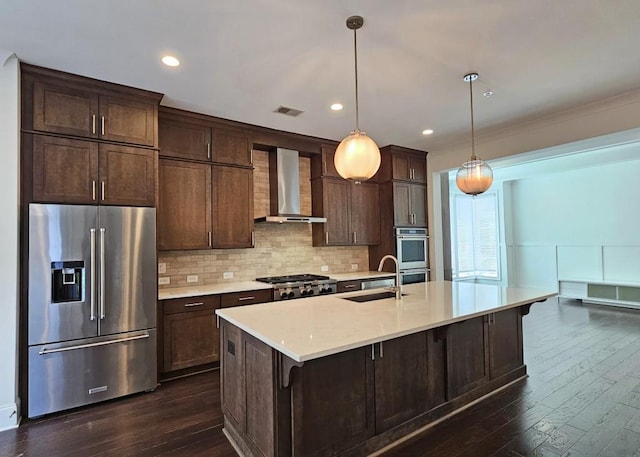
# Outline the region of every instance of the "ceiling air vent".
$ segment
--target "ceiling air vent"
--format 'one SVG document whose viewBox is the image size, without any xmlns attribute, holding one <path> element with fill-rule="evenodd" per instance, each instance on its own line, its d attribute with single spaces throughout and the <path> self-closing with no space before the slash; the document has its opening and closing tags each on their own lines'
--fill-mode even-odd
<svg viewBox="0 0 640 457">
<path fill-rule="evenodd" d="M 303 113 L 303 111 L 297 109 L 281 106 L 280 106 L 273 112 L 282 114 L 293 117 L 296 117 Z"/>
</svg>

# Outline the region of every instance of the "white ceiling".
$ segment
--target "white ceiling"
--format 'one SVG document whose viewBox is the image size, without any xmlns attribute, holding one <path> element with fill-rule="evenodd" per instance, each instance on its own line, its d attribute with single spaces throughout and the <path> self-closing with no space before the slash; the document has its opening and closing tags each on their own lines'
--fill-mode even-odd
<svg viewBox="0 0 640 457">
<path fill-rule="evenodd" d="M 164 93 L 162 104 L 278 129 L 339 140 L 354 128 L 353 32 L 344 25 L 348 15 L 363 15 L 366 24 L 358 33 L 360 100 L 360 127 L 380 145 L 394 144 L 426 150 L 469 134 L 469 86 L 460 78 L 472 70 L 481 74 L 474 86 L 477 131 L 517 122 L 640 88 L 638 48 L 640 41 L 640 0 L 360 0 L 47 0 L 0 0 L 0 50 L 14 52 L 25 62 Z M 296 119 L 272 112 L 279 104 L 305 111 Z M 183 64 L 174 70 L 161 64 L 159 57 L 172 52 Z M 328 105 L 339 100 L 346 106 L 342 112 L 331 112 Z M 436 130 L 430 138 L 420 134 L 425 127 Z M 496 93 L 489 99 L 481 95 L 489 88 Z"/>
</svg>

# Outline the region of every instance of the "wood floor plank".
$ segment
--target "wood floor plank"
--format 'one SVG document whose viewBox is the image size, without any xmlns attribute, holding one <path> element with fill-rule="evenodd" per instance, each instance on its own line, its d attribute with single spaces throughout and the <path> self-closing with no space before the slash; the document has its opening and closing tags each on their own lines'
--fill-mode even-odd
<svg viewBox="0 0 640 457">
<path fill-rule="evenodd" d="M 640 450 L 640 434 L 626 429 L 623 429 L 610 443 L 598 457 L 613 457 L 630 456 Z"/>
</svg>

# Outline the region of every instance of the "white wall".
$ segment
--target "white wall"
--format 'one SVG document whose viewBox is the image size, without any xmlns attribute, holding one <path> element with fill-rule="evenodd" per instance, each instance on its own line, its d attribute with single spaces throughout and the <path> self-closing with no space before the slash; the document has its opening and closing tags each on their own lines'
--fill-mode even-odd
<svg viewBox="0 0 640 457">
<path fill-rule="evenodd" d="M 640 89 L 571 110 L 565 111 L 541 118 L 532 119 L 503 129 L 480 133 L 476 138 L 476 154 L 486 160 L 493 160 L 584 140 L 627 131 L 640 127 Z M 426 145 L 429 175 L 428 180 L 428 193 L 431 197 L 428 204 L 428 210 L 432 279 L 443 279 L 443 229 L 440 218 L 434 215 L 441 213 L 441 204 L 434 191 L 434 176 L 444 171 L 458 168 L 470 155 L 470 145 L 468 140 L 459 143 L 430 147 Z"/>
<path fill-rule="evenodd" d="M 511 217 L 510 221 L 516 255 L 518 285 L 544 285 L 557 286 L 557 279 L 592 280 L 640 283 L 640 262 L 632 259 L 640 257 L 640 207 L 637 202 L 640 194 L 640 159 L 630 161 L 604 164 L 597 167 L 584 168 L 511 182 Z M 634 147 L 636 157 L 640 157 L 640 143 Z M 617 147 L 612 147 L 607 152 L 615 157 Z"/>
<path fill-rule="evenodd" d="M 0 50 L 0 155 L 2 162 L 0 169 L 0 181 L 2 188 L 0 195 L 0 238 L 2 245 L 0 261 L 0 334 L 0 431 L 18 425 L 19 407 L 17 388 L 18 367 L 17 362 L 18 338 L 18 235 L 19 213 L 18 201 L 19 151 L 19 60 L 11 54 Z"/>
</svg>

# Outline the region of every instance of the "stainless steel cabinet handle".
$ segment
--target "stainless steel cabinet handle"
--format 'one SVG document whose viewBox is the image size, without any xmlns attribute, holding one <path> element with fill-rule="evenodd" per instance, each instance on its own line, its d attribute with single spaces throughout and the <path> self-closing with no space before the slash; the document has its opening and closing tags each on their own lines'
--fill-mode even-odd
<svg viewBox="0 0 640 457">
<path fill-rule="evenodd" d="M 375 344 L 372 344 L 371 347 L 371 359 L 374 360 L 375 360 Z"/>
<path fill-rule="evenodd" d="M 96 201 L 96 181 L 94 180 L 92 180 L 92 200 Z"/>
<path fill-rule="evenodd" d="M 220 328 L 220 318 L 217 314 L 216 316 L 216 327 L 219 328 Z"/>
<path fill-rule="evenodd" d="M 207 156 L 209 160 L 211 157 L 211 144 L 209 143 L 207 143 Z"/>
<path fill-rule="evenodd" d="M 105 199 L 105 181 L 102 181 L 101 184 L 101 200 L 104 201 Z"/>
<path fill-rule="evenodd" d="M 101 116 L 101 135 L 104 136 L 105 134 L 105 116 Z"/>
<path fill-rule="evenodd" d="M 253 164 L 253 150 L 250 150 L 250 164 Z"/>
<path fill-rule="evenodd" d="M 208 246 L 211 247 L 212 245 L 212 234 L 209 230 L 208 235 Z"/>
<path fill-rule="evenodd" d="M 244 301 L 256 299 L 255 298 L 254 296 L 245 296 L 247 297 L 242 297 L 238 298 L 238 301 Z"/>
<path fill-rule="evenodd" d="M 354 245 L 355 244 L 357 243 L 357 236 L 355 230 L 352 235 L 352 239 Z"/>
<path fill-rule="evenodd" d="M 193 307 L 205 305 L 204 304 L 203 302 L 195 302 L 197 303 L 193 303 L 185 304 L 184 307 Z"/>
<path fill-rule="evenodd" d="M 382 358 L 384 357 L 383 346 L 383 342 L 378 343 L 380 344 L 380 357 Z"/>
<path fill-rule="evenodd" d="M 54 353 L 86 348 L 91 347 L 102 346 L 112 344 L 119 343 L 141 339 L 149 338 L 150 337 L 149 333 L 143 333 L 145 334 L 136 335 L 124 338 L 117 339 L 100 342 L 90 343 L 85 344 L 66 347 L 54 349 L 50 349 L 44 348 L 40 351 L 39 350 L 39 355 L 44 355 Z"/>
<path fill-rule="evenodd" d="M 255 233 L 253 230 L 251 233 L 251 246 L 254 247 L 255 245 Z"/>
<path fill-rule="evenodd" d="M 95 114 L 93 115 L 92 116 L 92 134 L 95 134 L 96 132 L 96 118 Z"/>
<path fill-rule="evenodd" d="M 100 228 L 100 312 L 100 319 L 105 319 L 105 280 L 106 276 L 105 271 L 106 271 L 105 250 L 105 235 L 106 231 L 105 228 Z"/>
<path fill-rule="evenodd" d="M 325 232 L 325 244 L 329 244 L 329 236 L 328 232 Z"/>
<path fill-rule="evenodd" d="M 355 284 L 348 284 L 350 285 L 345 285 L 344 288 L 346 289 L 350 288 L 354 288 L 358 286 Z"/>
<path fill-rule="evenodd" d="M 90 258 L 91 278 L 90 301 L 90 320 L 92 321 L 96 319 L 96 254 L 96 232 L 95 228 L 90 228 Z"/>
<path fill-rule="evenodd" d="M 327 168 L 327 164 L 326 159 L 323 159 L 324 173 L 325 174 L 329 173 L 328 172 Z"/>
</svg>

